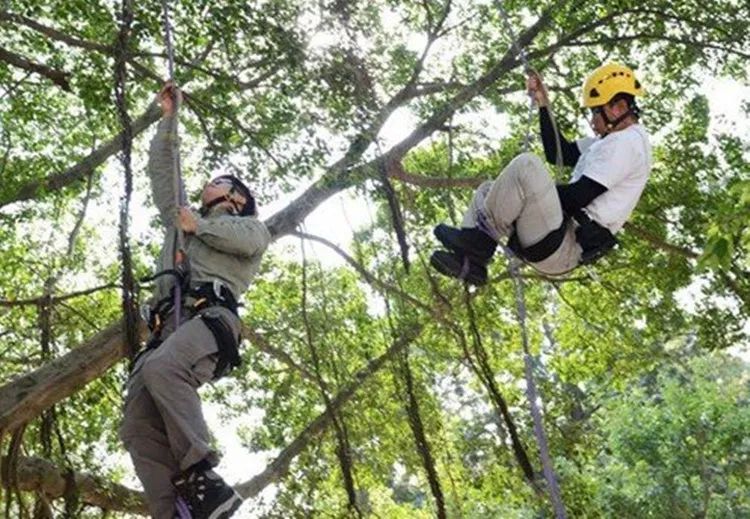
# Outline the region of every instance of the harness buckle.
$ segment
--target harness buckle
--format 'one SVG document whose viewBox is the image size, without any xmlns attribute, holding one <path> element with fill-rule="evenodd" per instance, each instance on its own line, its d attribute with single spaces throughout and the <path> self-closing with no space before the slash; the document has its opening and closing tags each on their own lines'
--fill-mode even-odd
<svg viewBox="0 0 750 519">
<path fill-rule="evenodd" d="M 226 299 L 222 296 L 222 289 L 224 286 L 222 282 L 217 279 L 214 279 L 212 285 L 213 292 L 216 298 L 216 299 L 224 301 L 222 300 Z"/>
</svg>

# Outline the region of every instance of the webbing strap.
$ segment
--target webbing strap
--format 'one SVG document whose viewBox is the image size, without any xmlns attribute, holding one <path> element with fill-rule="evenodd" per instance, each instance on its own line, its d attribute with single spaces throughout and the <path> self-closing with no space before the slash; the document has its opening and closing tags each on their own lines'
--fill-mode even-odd
<svg viewBox="0 0 750 519">
<path fill-rule="evenodd" d="M 191 516 L 190 510 L 187 504 L 184 499 L 180 495 L 176 499 L 175 506 L 177 517 L 180 519 L 192 519 L 192 514 Z"/>
</svg>

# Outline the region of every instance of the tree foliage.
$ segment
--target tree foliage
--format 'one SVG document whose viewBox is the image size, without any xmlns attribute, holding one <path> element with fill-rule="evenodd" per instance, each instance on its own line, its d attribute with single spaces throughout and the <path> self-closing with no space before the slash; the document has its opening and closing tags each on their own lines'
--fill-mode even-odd
<svg viewBox="0 0 750 519">
<path fill-rule="evenodd" d="M 237 483 L 267 517 L 339 517 L 358 514 L 382 517 L 520 517 L 550 514 L 524 389 L 524 368 L 513 287 L 503 258 L 492 264 L 490 285 L 471 293 L 427 269 L 433 224 L 457 221 L 474 185 L 494 176 L 521 148 L 528 123 L 522 64 L 513 47 L 514 37 L 549 84 L 559 127 L 570 137 L 585 132 L 576 100 L 583 75 L 606 59 L 635 66 L 647 88 L 643 120 L 654 136 L 655 165 L 647 189 L 616 253 L 563 279 L 549 279 L 523 268 L 536 379 L 542 396 L 545 425 L 570 517 L 735 517 L 748 514 L 747 367 L 728 353 L 747 347 L 750 182 L 747 129 L 748 99 L 736 99 L 737 127 L 720 126 L 703 83 L 711 77 L 748 86 L 749 11 L 745 1 L 504 1 L 515 34 L 505 31 L 498 3 L 461 0 L 293 1 L 214 2 L 183 0 L 172 3 L 178 82 L 187 94 L 181 117 L 184 178 L 192 192 L 217 171 L 239 174 L 254 186 L 274 242 L 246 299 L 244 364 L 232 377 L 206 390 L 205 397 L 242 425 L 240 435 L 246 450 L 269 454 L 266 470 Z M 140 496 L 112 484 L 133 479 L 116 436 L 126 366 L 121 351 L 117 207 L 124 188 L 118 154 L 123 145 L 113 91 L 119 2 L 7 0 L 0 8 L 0 421 L 5 512 L 10 516 L 95 516 L 99 507 L 123 516 L 143 510 Z M 136 275 L 149 273 L 162 238 L 142 172 L 150 129 L 160 115 L 152 100 L 165 75 L 160 1 L 136 2 L 126 58 L 128 111 L 133 121 L 135 186 L 130 238 Z M 356 211 L 320 230 L 303 228 L 306 217 L 341 193 L 355 199 Z M 33 478 L 57 465 L 55 489 Z M 286 204 L 272 214 L 262 208 L 278 198 Z M 532 480 L 522 468 L 523 452 L 531 462 Z M 272 501 L 257 496 L 276 483 Z M 404 231 L 399 245 L 394 218 Z M 259 423 L 244 420 L 260 410 Z"/>
</svg>

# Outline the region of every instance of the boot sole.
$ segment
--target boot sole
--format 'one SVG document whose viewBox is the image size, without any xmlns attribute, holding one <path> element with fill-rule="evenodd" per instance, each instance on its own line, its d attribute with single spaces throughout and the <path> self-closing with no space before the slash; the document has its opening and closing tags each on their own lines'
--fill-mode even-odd
<svg viewBox="0 0 750 519">
<path fill-rule="evenodd" d="M 241 497 L 235 492 L 233 496 L 211 512 L 207 519 L 227 519 L 233 515 L 235 511 L 239 508 L 243 501 Z"/>
<path fill-rule="evenodd" d="M 442 251 L 436 251 L 430 258 L 430 263 L 437 271 L 446 276 L 458 279 L 462 269 L 463 264 L 459 260 L 448 257 L 449 253 L 439 254 Z M 469 272 L 463 280 L 473 285 L 478 286 L 484 285 L 487 280 L 486 273 L 476 272 L 476 266 L 474 270 L 470 267 Z"/>
<path fill-rule="evenodd" d="M 451 230 L 454 229 L 443 224 L 439 224 L 433 229 L 433 233 L 440 243 L 452 251 L 462 254 L 466 254 L 471 259 L 478 263 L 486 264 L 492 258 L 491 254 L 488 258 L 485 253 L 485 255 L 478 254 L 471 250 L 471 244 L 466 244 L 457 240 L 456 232 Z"/>
</svg>

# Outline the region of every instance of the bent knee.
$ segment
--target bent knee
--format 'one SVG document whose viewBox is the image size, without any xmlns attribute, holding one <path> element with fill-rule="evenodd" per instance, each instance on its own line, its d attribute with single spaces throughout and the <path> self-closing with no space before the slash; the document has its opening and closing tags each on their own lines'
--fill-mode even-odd
<svg viewBox="0 0 750 519">
<path fill-rule="evenodd" d="M 525 152 L 515 157 L 512 162 L 514 171 L 518 181 L 523 187 L 525 192 L 538 192 L 549 186 L 553 181 L 542 160 L 536 155 L 529 152 Z"/>
<path fill-rule="evenodd" d="M 511 163 L 515 163 L 520 171 L 529 174 L 537 174 L 542 173 L 547 174 L 544 163 L 539 156 L 531 152 L 525 152 L 516 156 Z"/>
</svg>

